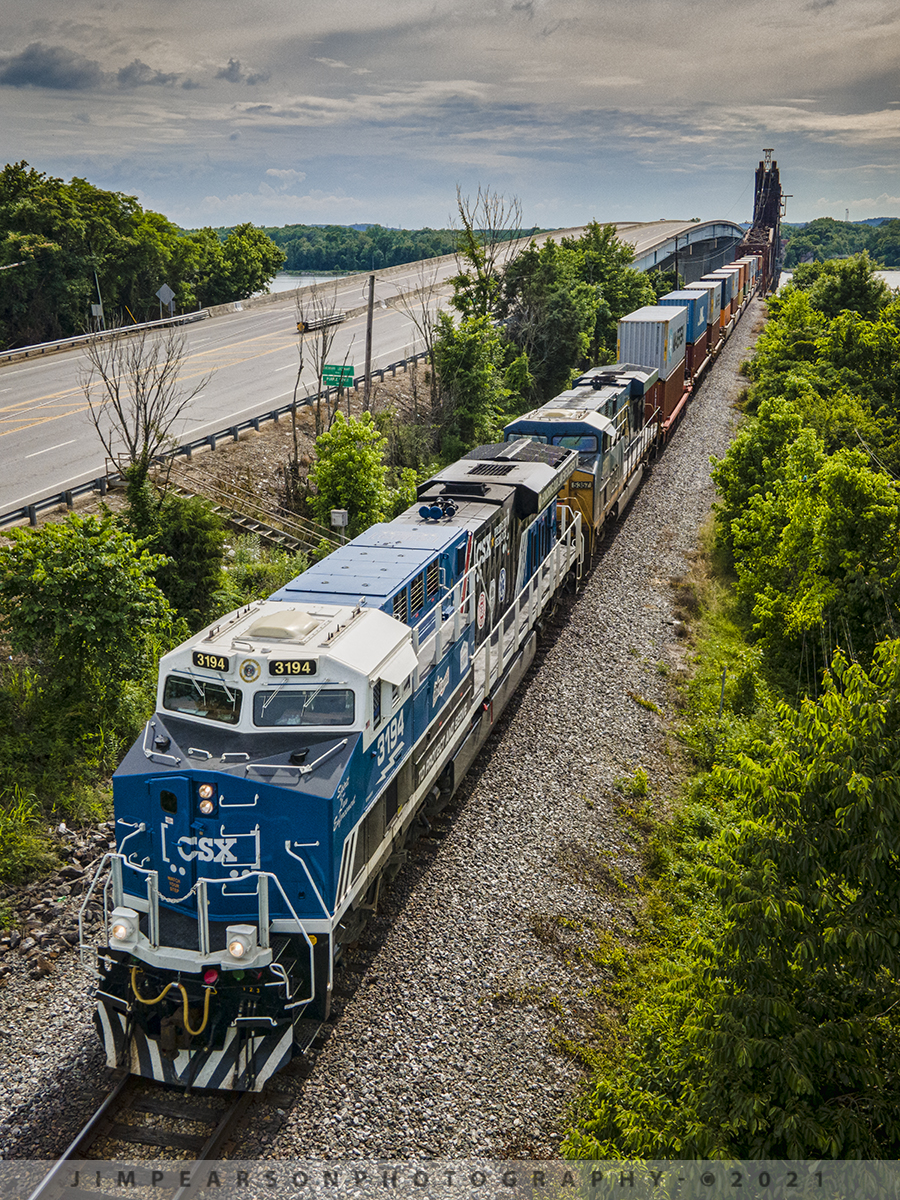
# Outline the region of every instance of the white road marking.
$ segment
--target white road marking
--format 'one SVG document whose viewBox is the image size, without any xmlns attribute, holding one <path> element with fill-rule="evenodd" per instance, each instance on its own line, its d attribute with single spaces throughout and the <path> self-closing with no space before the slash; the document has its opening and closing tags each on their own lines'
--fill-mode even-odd
<svg viewBox="0 0 900 1200">
<path fill-rule="evenodd" d="M 68 441 L 25 456 L 26 460 L 54 450 L 62 448 L 69 445 L 74 444 L 77 439 L 73 439 Z"/>
</svg>

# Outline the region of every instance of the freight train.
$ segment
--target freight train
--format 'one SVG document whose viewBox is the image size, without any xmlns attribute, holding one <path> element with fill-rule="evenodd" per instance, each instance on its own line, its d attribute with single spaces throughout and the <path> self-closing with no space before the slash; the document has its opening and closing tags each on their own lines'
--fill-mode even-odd
<svg viewBox="0 0 900 1200">
<path fill-rule="evenodd" d="M 625 509 L 651 456 L 670 434 L 697 381 L 758 280 L 758 259 L 749 260 L 698 287 L 699 304 L 677 294 L 620 322 L 620 345 L 636 362 L 591 369 L 554 401 L 510 423 L 502 443 L 475 449 L 419 486 L 417 503 L 394 520 L 374 526 L 267 598 L 223 617 L 167 654 L 160 663 L 156 711 L 113 777 L 117 849 L 106 857 L 87 894 L 82 914 L 100 891 L 105 902 L 102 935 L 94 941 L 82 921 L 82 960 L 96 976 L 96 1023 L 111 1066 L 181 1087 L 260 1090 L 330 1010 L 335 966 L 378 902 L 380 885 L 402 866 L 407 840 L 447 803 L 534 658 L 537 632 L 567 582 L 580 579 L 606 523 Z M 687 367 L 686 345 L 702 345 Z"/>
</svg>

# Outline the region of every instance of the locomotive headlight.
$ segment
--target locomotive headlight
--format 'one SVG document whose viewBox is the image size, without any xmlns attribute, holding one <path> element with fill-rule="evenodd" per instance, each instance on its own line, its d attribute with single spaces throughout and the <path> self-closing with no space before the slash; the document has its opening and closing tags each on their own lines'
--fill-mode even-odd
<svg viewBox="0 0 900 1200">
<path fill-rule="evenodd" d="M 209 815 L 213 813 L 215 807 L 213 801 L 209 799 L 202 799 L 199 805 L 200 812 L 204 815 Z"/>
<path fill-rule="evenodd" d="M 226 927 L 226 945 L 229 956 L 234 959 L 240 961 L 251 957 L 256 949 L 256 931 L 254 927 L 249 925 L 236 925 Z"/>
<path fill-rule="evenodd" d="M 110 941 L 131 946 L 137 939 L 139 931 L 139 915 L 135 910 L 125 907 L 117 907 L 112 911 L 110 927 Z"/>
<path fill-rule="evenodd" d="M 207 783 L 199 785 L 198 794 L 200 799 L 199 808 L 202 815 L 209 815 L 213 813 L 215 808 L 214 798 L 215 796 L 215 788 L 213 784 Z"/>
</svg>

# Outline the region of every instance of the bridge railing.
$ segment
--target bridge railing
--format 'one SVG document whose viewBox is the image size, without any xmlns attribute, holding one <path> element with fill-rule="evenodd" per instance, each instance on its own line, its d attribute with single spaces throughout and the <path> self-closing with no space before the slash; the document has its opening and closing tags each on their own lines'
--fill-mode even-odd
<svg viewBox="0 0 900 1200">
<path fill-rule="evenodd" d="M 21 358 L 38 357 L 44 354 L 75 347 L 91 342 L 106 341 L 121 336 L 147 330 L 192 323 L 204 319 L 210 314 L 205 310 L 199 310 L 186 314 L 94 332 L 60 340 L 0 351 L 0 364 L 14 361 Z"/>
<path fill-rule="evenodd" d="M 122 485 L 124 481 L 121 471 L 112 468 L 100 475 L 84 476 L 64 486 L 60 491 L 30 499 L 21 505 L 0 515 L 0 530 L 26 521 L 33 526 L 37 526 L 39 514 L 64 505 L 72 509 L 76 499 L 93 493 L 105 496 L 110 487 Z M 219 442 L 230 440 L 237 443 L 241 433 L 252 429 L 258 432 L 261 425 L 271 421 L 276 422 L 293 411 L 294 401 L 231 424 L 212 433 L 201 435 L 170 450 L 158 460 L 182 456 L 190 459 L 194 451 L 206 448 L 214 449 Z M 388 373 L 395 377 L 398 370 L 404 370 L 428 357 L 428 351 L 423 351 L 372 370 L 372 379 L 383 380 Z M 332 400 L 339 398 L 342 388 L 330 387 L 314 395 L 309 395 L 297 399 L 297 408 L 308 407 L 319 399 Z M 364 382 L 364 377 L 358 377 L 351 386 L 357 391 Z"/>
</svg>

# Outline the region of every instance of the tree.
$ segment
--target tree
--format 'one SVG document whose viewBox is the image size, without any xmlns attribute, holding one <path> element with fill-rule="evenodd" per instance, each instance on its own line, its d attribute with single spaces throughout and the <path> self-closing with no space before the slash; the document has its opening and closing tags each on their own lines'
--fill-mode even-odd
<svg viewBox="0 0 900 1200">
<path fill-rule="evenodd" d="M 71 514 L 65 522 L 49 523 L 36 530 L 14 529 L 7 532 L 12 544 L 0 548 L 0 615 L 3 631 L 12 649 L 40 661 L 42 674 L 60 690 L 105 694 L 115 680 L 139 678 L 144 669 L 149 639 L 170 626 L 172 613 L 153 576 L 164 560 L 152 555 L 111 517 L 81 519 Z"/>
<path fill-rule="evenodd" d="M 717 1112 L 730 1133 L 735 1152 L 753 1158 L 786 1157 L 877 1158 L 894 1156 L 900 1135 L 900 1019 L 895 1006 L 900 967 L 900 862 L 895 831 L 900 823 L 900 640 L 881 645 L 870 673 L 837 654 L 821 701 L 804 703 L 798 714 L 784 710 L 785 742 L 766 761 L 720 772 L 723 786 L 740 790 L 752 803 L 755 819 L 743 828 L 729 869 L 714 873 L 725 916 L 722 944 L 711 970 L 722 980 L 721 999 L 701 1028 L 711 1048 L 708 1118 Z"/>
<path fill-rule="evenodd" d="M 317 437 L 331 427 L 334 411 L 324 399 L 324 369 L 330 358 L 332 346 L 336 337 L 340 314 L 337 305 L 337 285 L 325 286 L 317 284 L 305 291 L 303 298 L 297 297 L 297 313 L 298 325 L 302 325 L 297 380 L 294 392 L 294 404 L 292 408 L 292 417 L 296 431 L 296 405 L 297 389 L 307 353 L 315 374 L 315 432 Z M 353 344 L 352 338 L 341 365 L 345 365 Z M 295 456 L 297 452 L 297 443 L 295 435 Z"/>
<path fill-rule="evenodd" d="M 498 436 L 500 415 L 509 396 L 504 377 L 506 349 L 500 332 L 487 316 L 470 316 L 455 324 L 445 310 L 438 315 L 438 336 L 434 346 L 435 364 L 446 400 L 441 455 L 447 461 L 451 461 L 473 445 L 490 442 Z"/>
<path fill-rule="evenodd" d="M 640 999 L 629 1021 L 630 1040 L 593 1087 L 579 1131 L 570 1138 L 566 1152 L 583 1157 L 612 1158 L 878 1159 L 895 1157 L 900 1135 L 900 1014 L 896 1005 L 900 966 L 900 855 L 896 834 L 900 818 L 900 640 L 882 643 L 868 672 L 837 654 L 819 702 L 805 701 L 798 713 L 783 706 L 775 736 L 733 767 L 715 769 L 713 784 L 724 803 L 747 817 L 722 833 L 711 848 L 714 859 L 703 871 L 712 896 L 693 896 L 697 905 L 712 907 L 684 959 L 663 974 L 655 996 Z"/>
<path fill-rule="evenodd" d="M 457 185 L 457 252 L 458 274 L 450 280 L 455 290 L 450 304 L 464 317 L 484 317 L 492 314 L 500 300 L 502 273 L 514 259 L 520 248 L 510 243 L 521 237 L 522 208 L 518 198 L 507 199 L 501 194 L 479 185 L 475 200 L 463 195 Z"/>
<path fill-rule="evenodd" d="M 166 330 L 96 336 L 83 348 L 88 365 L 79 368 L 79 382 L 88 402 L 90 416 L 108 456 L 116 463 L 124 459 L 130 499 L 136 500 L 143 487 L 154 460 L 172 440 L 173 431 L 190 403 L 211 382 L 211 372 L 185 388 L 179 379 L 185 356 L 185 341 L 182 333 L 171 327 Z"/>
<path fill-rule="evenodd" d="M 268 291 L 268 285 L 285 262 L 285 253 L 262 230 L 249 223 L 243 223 L 232 230 L 225 240 L 222 250 L 222 264 L 223 274 L 218 295 L 222 298 L 212 303 L 243 299 L 261 291 Z"/>
<path fill-rule="evenodd" d="M 178 617 L 182 618 L 192 630 L 200 629 L 217 613 L 219 596 L 223 586 L 222 567 L 225 552 L 226 530 L 223 522 L 205 499 L 197 496 L 185 496 L 159 490 L 148 479 L 139 495 L 131 488 L 131 501 L 124 517 L 130 531 L 159 561 L 154 573 L 157 584 Z"/>
<path fill-rule="evenodd" d="M 322 433 L 316 440 L 316 458 L 309 474 L 318 490 L 312 501 L 317 520 L 329 526 L 331 509 L 346 509 L 349 513 L 348 535 L 354 537 L 374 523 L 383 520 L 391 501 L 384 455 L 387 440 L 377 429 L 371 413 L 364 413 L 358 418 L 346 418 L 338 411 L 330 430 Z"/>
<path fill-rule="evenodd" d="M 568 387 L 574 369 L 587 361 L 600 301 L 598 288 L 579 279 L 577 252 L 548 240 L 539 249 L 534 241 L 504 270 L 502 295 L 497 314 L 506 322 L 506 336 L 526 358 L 538 404 Z"/>
<path fill-rule="evenodd" d="M 900 220 L 895 219 L 884 223 L 870 234 L 868 249 L 872 257 L 883 266 L 887 268 L 895 268 L 900 267 Z"/>
<path fill-rule="evenodd" d="M 874 320 L 891 299 L 890 288 L 875 274 L 876 268 L 866 251 L 849 258 L 829 261 L 798 268 L 794 273 L 790 286 L 808 291 L 811 306 L 828 318 L 836 317 L 843 310 L 851 310 L 868 320 Z"/>
</svg>

